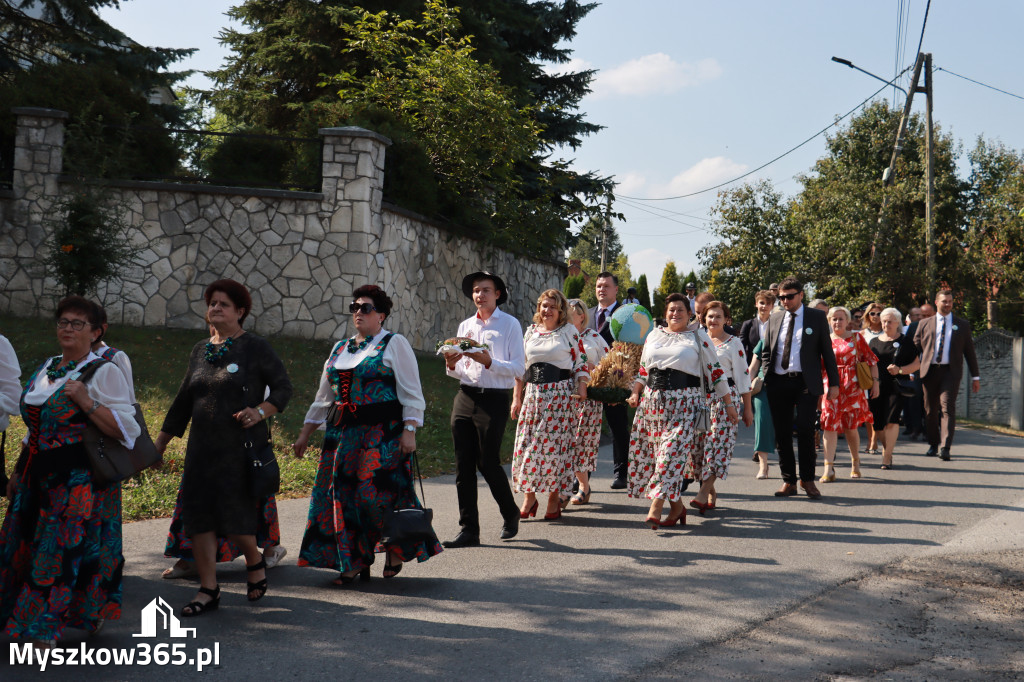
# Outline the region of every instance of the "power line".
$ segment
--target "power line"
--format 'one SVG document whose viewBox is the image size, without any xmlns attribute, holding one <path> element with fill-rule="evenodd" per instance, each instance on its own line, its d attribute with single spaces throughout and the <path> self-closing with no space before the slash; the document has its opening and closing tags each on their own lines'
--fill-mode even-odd
<svg viewBox="0 0 1024 682">
<path fill-rule="evenodd" d="M 696 230 L 711 233 L 707 228 L 674 218 L 663 213 L 657 213 L 656 210 L 663 211 L 665 209 L 657 209 L 653 210 L 645 206 L 633 203 L 632 201 L 627 200 L 623 202 L 631 208 L 656 216 L 661 219 L 667 220 L 689 227 L 696 228 Z M 671 236 L 669 235 L 644 235 L 632 234 L 628 236 Z"/>
<path fill-rule="evenodd" d="M 918 47 L 916 54 L 920 54 L 928 18 L 930 8 L 931 0 L 928 0 L 922 26 Z"/>
<path fill-rule="evenodd" d="M 1015 98 L 1024 100 L 1024 96 L 1018 95 L 1008 91 L 1004 90 L 956 73 L 941 67 L 937 67 L 935 71 L 941 71 L 989 89 L 1008 95 Z"/>
<path fill-rule="evenodd" d="M 621 195 L 617 195 L 617 199 L 628 199 L 636 201 L 665 201 L 686 198 L 706 193 L 734 183 L 758 172 L 796 151 L 837 125 L 855 112 L 892 84 L 891 80 L 885 84 L 849 111 L 824 128 L 787 151 L 754 169 L 732 179 L 704 189 L 689 193 L 670 197 L 650 198 L 645 198 Z M 911 67 L 907 67 L 900 75 L 906 72 Z"/>
</svg>

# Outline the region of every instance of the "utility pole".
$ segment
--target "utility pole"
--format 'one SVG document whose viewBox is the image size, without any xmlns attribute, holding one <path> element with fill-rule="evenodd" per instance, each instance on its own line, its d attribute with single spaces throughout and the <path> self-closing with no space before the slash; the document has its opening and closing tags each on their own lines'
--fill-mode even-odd
<svg viewBox="0 0 1024 682">
<path fill-rule="evenodd" d="M 927 259 L 927 300 L 933 301 L 936 289 L 936 275 L 937 249 L 934 219 L 934 139 L 932 111 L 933 111 L 933 83 L 932 54 L 928 53 L 924 55 L 925 63 L 925 85 L 923 90 L 926 97 L 926 153 L 927 157 L 926 174 L 926 199 L 925 208 Z"/>
</svg>

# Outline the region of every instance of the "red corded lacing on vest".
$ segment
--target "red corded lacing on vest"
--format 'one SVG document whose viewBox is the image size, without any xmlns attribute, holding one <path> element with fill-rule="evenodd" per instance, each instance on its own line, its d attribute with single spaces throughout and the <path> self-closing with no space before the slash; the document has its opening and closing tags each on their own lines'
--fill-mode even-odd
<svg viewBox="0 0 1024 682">
<path fill-rule="evenodd" d="M 353 414 L 356 412 L 356 405 L 349 400 L 351 387 L 352 375 L 352 370 L 339 372 L 339 401 L 335 401 L 338 409 L 335 425 L 340 425 L 343 415 L 346 410 Z"/>
</svg>

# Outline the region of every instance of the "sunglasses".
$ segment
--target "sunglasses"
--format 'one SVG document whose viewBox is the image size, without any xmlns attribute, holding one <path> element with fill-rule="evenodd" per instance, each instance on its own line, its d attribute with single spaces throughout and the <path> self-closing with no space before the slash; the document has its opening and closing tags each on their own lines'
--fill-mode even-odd
<svg viewBox="0 0 1024 682">
<path fill-rule="evenodd" d="M 800 292 L 792 294 L 780 294 L 777 298 L 782 301 L 787 301 L 796 298 Z"/>
<path fill-rule="evenodd" d="M 867 313 L 868 316 L 876 317 L 880 315 L 880 312 L 874 311 Z"/>
<path fill-rule="evenodd" d="M 350 304 L 349 309 L 350 313 L 362 312 L 364 314 L 368 314 L 377 310 L 371 303 L 363 303 L 361 304 L 354 302 Z"/>
</svg>

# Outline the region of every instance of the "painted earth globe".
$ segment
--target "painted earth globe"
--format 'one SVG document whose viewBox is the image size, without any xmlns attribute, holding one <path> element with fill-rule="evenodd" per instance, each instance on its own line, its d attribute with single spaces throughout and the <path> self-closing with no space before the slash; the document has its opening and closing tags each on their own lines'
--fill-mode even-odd
<svg viewBox="0 0 1024 682">
<path fill-rule="evenodd" d="M 612 315 L 610 322 L 611 333 L 617 341 L 633 344 L 642 345 L 650 331 L 654 328 L 654 321 L 649 311 L 644 307 L 638 304 L 626 304 L 616 308 Z"/>
</svg>

